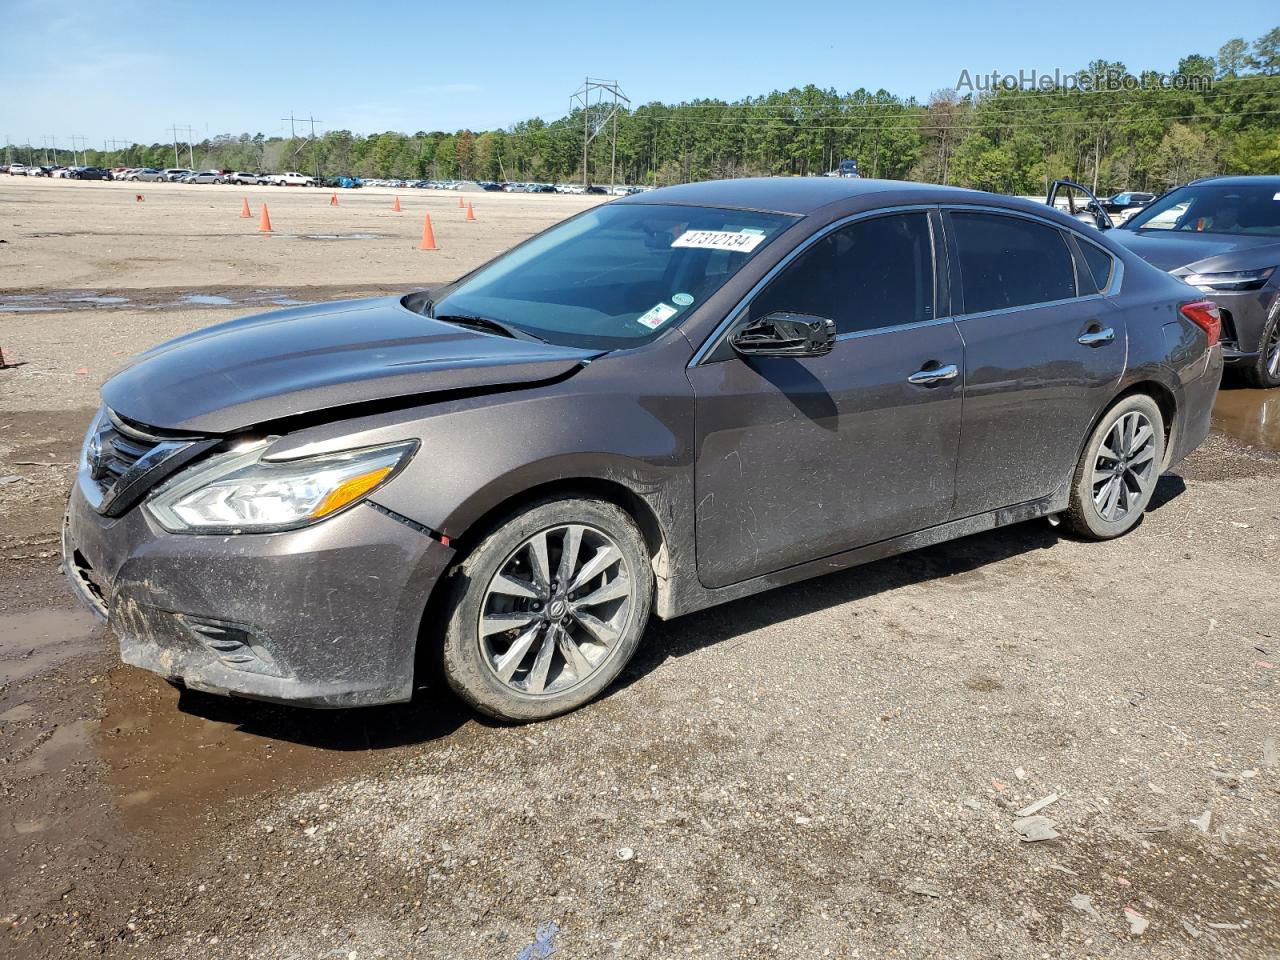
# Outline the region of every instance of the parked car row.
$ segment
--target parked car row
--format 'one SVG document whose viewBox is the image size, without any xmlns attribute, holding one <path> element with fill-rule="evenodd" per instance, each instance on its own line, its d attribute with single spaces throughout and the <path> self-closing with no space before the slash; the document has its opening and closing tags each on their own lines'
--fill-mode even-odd
<svg viewBox="0 0 1280 960">
<path fill-rule="evenodd" d="M 218 170 L 214 169 L 194 170 L 183 168 L 117 168 L 109 169 L 93 166 L 55 166 L 14 163 L 0 166 L 0 173 L 7 173 L 13 176 L 36 176 L 88 180 L 116 180 L 132 182 L 176 182 L 202 184 L 268 185 L 281 186 L 360 186 L 358 178 L 341 177 L 324 180 L 294 171 L 270 174 Z"/>
<path fill-rule="evenodd" d="M 478 187 L 486 191 L 509 193 L 630 196 L 653 188 L 621 185 L 610 187 L 576 184 L 556 184 L 544 182 L 476 181 L 448 179 L 364 179 L 352 176 L 334 176 L 319 178 L 293 171 L 266 174 L 246 171 L 196 170 L 185 168 L 140 168 L 60 167 L 12 164 L 0 167 L 0 172 L 20 175 L 145 182 L 175 182 L 199 184 L 302 186 L 349 189 L 364 186 L 377 186 L 405 189 L 457 190 Z"/>
<path fill-rule="evenodd" d="M 92 166 L 64 166 L 9 164 L 0 167 L 0 172 L 6 172 L 12 176 L 25 176 L 93 180 L 112 180 L 111 172 L 103 168 Z"/>
<path fill-rule="evenodd" d="M 480 180 L 392 179 L 366 179 L 362 182 L 368 186 L 377 186 L 401 189 L 430 189 L 453 190 L 480 188 L 489 192 L 528 193 L 535 194 L 585 194 L 626 196 L 635 194 L 651 188 L 632 186 L 622 186 L 606 187 L 594 185 L 585 186 L 581 184 L 555 184 L 547 182 L 521 182 Z"/>
</svg>

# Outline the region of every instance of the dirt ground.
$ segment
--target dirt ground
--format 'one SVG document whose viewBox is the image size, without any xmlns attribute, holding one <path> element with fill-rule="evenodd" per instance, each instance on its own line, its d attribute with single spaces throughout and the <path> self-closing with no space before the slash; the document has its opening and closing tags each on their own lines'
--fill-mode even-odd
<svg viewBox="0 0 1280 960">
<path fill-rule="evenodd" d="M 451 277 L 592 200 L 474 194 L 477 222 L 464 221 L 454 194 L 404 190 L 396 216 L 390 191 L 343 191 L 335 208 L 320 191 L 0 179 L 0 520 L 0 956 L 28 958 L 540 958 L 757 958 L 1280 957 L 1280 483 L 1280 398 L 1241 388 L 1222 392 L 1211 441 L 1163 480 L 1145 522 L 1123 540 L 1095 545 L 1061 537 L 1045 523 L 1022 524 L 654 625 L 636 661 L 605 699 L 563 719 L 519 729 L 480 721 L 439 690 L 405 706 L 321 714 L 184 693 L 117 661 L 111 637 L 75 606 L 57 568 L 56 525 L 99 384 L 131 353 L 177 333 L 282 303 L 423 286 Z M 1013 829 L 1016 811 L 1052 797 L 1042 810 L 1059 836 L 1025 843 Z M 277 235 L 263 238 L 239 213 L 241 198 L 268 203 Z M 431 212 L 440 252 L 416 250 L 423 212 Z"/>
</svg>

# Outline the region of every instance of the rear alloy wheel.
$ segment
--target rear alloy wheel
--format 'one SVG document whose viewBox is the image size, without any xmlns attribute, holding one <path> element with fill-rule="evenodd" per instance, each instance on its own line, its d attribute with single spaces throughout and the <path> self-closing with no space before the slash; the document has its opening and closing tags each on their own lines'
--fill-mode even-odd
<svg viewBox="0 0 1280 960">
<path fill-rule="evenodd" d="M 1262 388 L 1272 388 L 1280 386 L 1280 294 L 1272 305 L 1269 317 L 1262 334 L 1259 346 L 1259 356 L 1247 370 L 1246 375 L 1251 385 Z"/>
<path fill-rule="evenodd" d="M 442 652 L 444 674 L 454 691 L 479 710 L 500 719 L 523 722 L 548 718 L 585 704 L 606 688 L 632 657 L 648 619 L 653 593 L 653 577 L 644 541 L 628 514 L 613 504 L 598 500 L 569 499 L 542 503 L 511 519 L 480 543 L 457 572 Z"/>
<path fill-rule="evenodd" d="M 1122 400 L 1106 413 L 1091 436 L 1074 476 L 1068 510 L 1064 518 L 1068 527 L 1081 536 L 1101 540 L 1122 536 L 1139 522 L 1151 498 L 1160 475 L 1165 452 L 1165 434 L 1162 414 L 1153 399 L 1144 394 L 1136 394 Z"/>
</svg>

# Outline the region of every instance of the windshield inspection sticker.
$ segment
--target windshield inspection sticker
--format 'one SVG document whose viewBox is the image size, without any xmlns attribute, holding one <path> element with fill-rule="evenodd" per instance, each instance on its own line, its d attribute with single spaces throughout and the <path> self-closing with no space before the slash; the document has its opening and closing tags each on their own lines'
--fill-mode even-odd
<svg viewBox="0 0 1280 960">
<path fill-rule="evenodd" d="M 680 247 L 700 249 L 726 250 L 736 252 L 751 252 L 766 238 L 763 234 L 744 231 L 723 231 L 695 230 L 686 232 L 672 242 L 672 247 Z"/>
<path fill-rule="evenodd" d="M 637 318 L 637 322 L 651 329 L 656 329 L 668 320 L 678 312 L 678 308 L 669 305 L 664 302 L 660 302 L 649 310 Z"/>
<path fill-rule="evenodd" d="M 687 293 L 676 293 L 671 298 L 676 305 L 683 306 L 688 306 L 694 302 L 694 297 Z"/>
</svg>

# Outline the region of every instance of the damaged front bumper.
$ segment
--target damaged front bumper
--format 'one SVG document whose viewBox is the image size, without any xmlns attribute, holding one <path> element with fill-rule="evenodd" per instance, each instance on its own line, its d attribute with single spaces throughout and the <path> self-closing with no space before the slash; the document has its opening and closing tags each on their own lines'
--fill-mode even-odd
<svg viewBox="0 0 1280 960">
<path fill-rule="evenodd" d="M 162 530 L 139 506 L 114 519 L 95 512 L 77 483 L 71 495 L 63 531 L 64 570 L 77 594 L 118 636 L 123 660 L 198 690 L 317 707 L 344 707 L 408 701 L 413 691 L 414 663 L 421 618 L 431 591 L 454 552 L 421 530 L 365 503 L 312 526 L 279 534 L 175 535 Z"/>
</svg>

